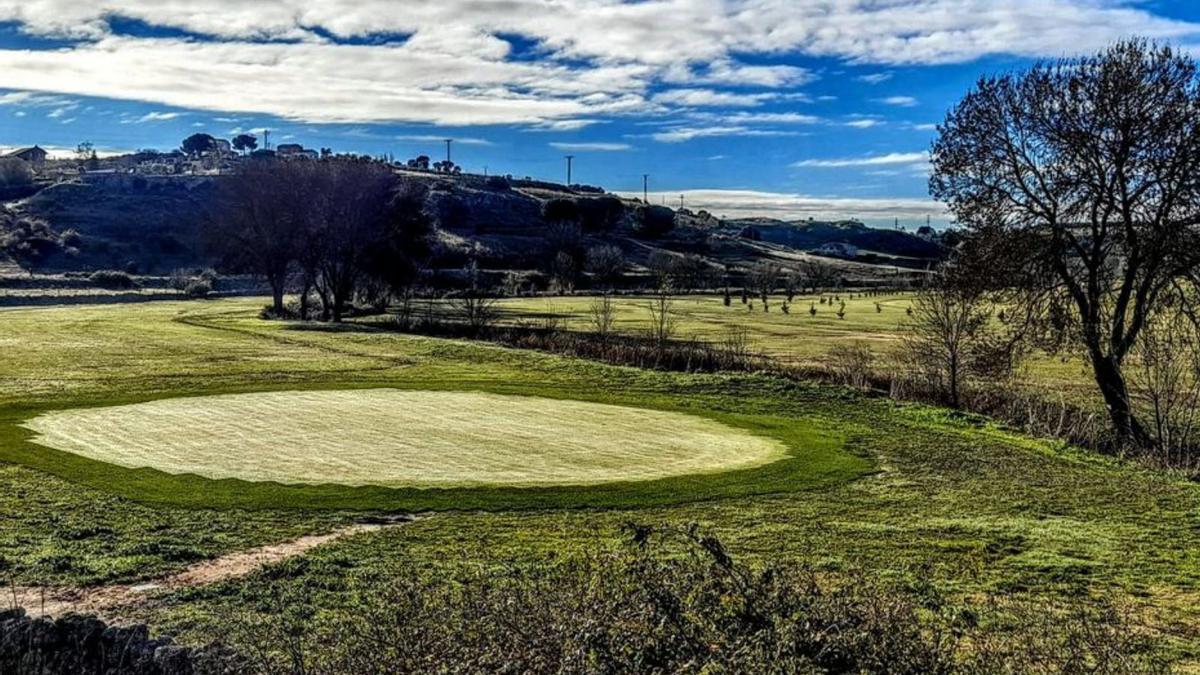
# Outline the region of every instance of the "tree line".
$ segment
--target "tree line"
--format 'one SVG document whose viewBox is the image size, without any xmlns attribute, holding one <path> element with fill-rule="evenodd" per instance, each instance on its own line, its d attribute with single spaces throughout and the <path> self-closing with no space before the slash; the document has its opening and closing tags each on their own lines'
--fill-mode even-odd
<svg viewBox="0 0 1200 675">
<path fill-rule="evenodd" d="M 241 163 L 233 175 L 222 181 L 208 231 L 227 266 L 254 272 L 264 278 L 272 293 L 271 313 L 285 315 L 284 294 L 295 279 L 301 289 L 299 316 L 308 319 L 314 308 L 309 306 L 311 295 L 318 297 L 320 318 L 339 322 L 347 313 L 356 294 L 365 291 L 401 292 L 415 282 L 429 251 L 430 220 L 424 210 L 425 190 L 416 184 L 398 179 L 386 165 L 365 160 L 338 159 L 316 162 L 283 162 L 270 159 L 254 159 Z"/>
</svg>

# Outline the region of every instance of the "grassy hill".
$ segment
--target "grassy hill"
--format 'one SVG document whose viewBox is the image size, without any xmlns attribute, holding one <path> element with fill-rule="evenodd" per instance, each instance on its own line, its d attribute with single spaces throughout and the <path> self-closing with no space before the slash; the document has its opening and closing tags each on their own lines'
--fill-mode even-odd
<svg viewBox="0 0 1200 675">
<path fill-rule="evenodd" d="M 830 242 L 846 242 L 877 255 L 861 260 L 819 259 L 847 281 L 870 281 L 896 276 L 899 268 L 922 269 L 942 252 L 937 245 L 910 234 L 872 229 L 856 222 L 722 221 L 707 215 L 655 207 L 675 221 L 671 231 L 653 236 L 639 230 L 641 202 L 608 195 L 595 189 L 473 175 L 456 176 L 419 171 L 398 170 L 401 179 L 421 184 L 427 191 L 426 210 L 437 224 L 434 269 L 459 269 L 472 257 L 489 270 L 543 271 L 561 242 L 555 240 L 554 226 L 542 216 L 546 204 L 554 200 L 572 200 L 581 211 L 582 237 L 572 244 L 580 249 L 603 244 L 615 245 L 624 252 L 636 277 L 657 254 L 696 255 L 717 276 L 727 265 L 737 270 L 767 259 L 787 269 L 815 259 L 805 252 Z M 176 268 L 208 266 L 216 262 L 206 247 L 205 227 L 213 211 L 219 177 L 106 175 L 87 176 L 47 187 L 32 196 L 6 204 L 9 213 L 44 221 L 56 232 L 74 231 L 79 236 L 70 250 L 56 251 L 24 264 L 41 273 L 118 268 L 141 274 L 165 274 Z"/>
</svg>

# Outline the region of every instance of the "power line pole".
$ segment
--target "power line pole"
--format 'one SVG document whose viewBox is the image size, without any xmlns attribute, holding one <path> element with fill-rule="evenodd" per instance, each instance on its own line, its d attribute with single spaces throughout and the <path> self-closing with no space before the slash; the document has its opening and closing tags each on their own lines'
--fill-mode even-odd
<svg viewBox="0 0 1200 675">
<path fill-rule="evenodd" d="M 451 160 L 451 144 L 453 143 L 453 139 L 445 139 L 446 149 L 446 161 L 449 163 Z"/>
<path fill-rule="evenodd" d="M 682 211 L 684 207 L 684 195 L 680 194 L 680 210 Z"/>
<path fill-rule="evenodd" d="M 566 155 L 567 177 L 566 185 L 569 187 L 572 185 L 572 169 L 573 159 L 576 157 L 573 155 Z"/>
<path fill-rule="evenodd" d="M 648 178 L 649 174 L 643 174 L 643 202 L 649 205 L 648 198 Z"/>
<path fill-rule="evenodd" d="M 269 129 L 263 129 L 263 150 L 270 150 L 270 143 L 269 141 L 270 133 Z"/>
</svg>

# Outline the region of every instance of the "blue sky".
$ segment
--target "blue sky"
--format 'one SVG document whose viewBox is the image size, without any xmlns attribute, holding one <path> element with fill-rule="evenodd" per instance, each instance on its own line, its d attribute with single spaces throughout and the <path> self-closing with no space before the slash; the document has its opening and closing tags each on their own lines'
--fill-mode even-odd
<svg viewBox="0 0 1200 675">
<path fill-rule="evenodd" d="M 648 172 L 655 197 L 728 215 L 855 217 L 875 224 L 940 222 L 943 211 L 926 196 L 926 154 L 937 123 L 980 74 L 1025 66 L 1034 60 L 1094 51 L 1124 36 L 1143 35 L 1193 50 L 1200 42 L 1200 10 L 1192 1 L 1054 0 L 643 0 L 634 3 L 615 0 L 196 0 L 181 4 L 148 0 L 0 0 L 0 147 L 34 144 L 66 150 L 85 140 L 104 150 L 169 149 L 197 130 L 223 137 L 270 128 L 272 141 L 405 158 L 423 153 L 440 156 L 443 138 L 455 138 L 454 159 L 470 170 L 563 180 L 566 154 L 576 155 L 574 179 L 619 191 L 641 192 L 641 175 Z"/>
</svg>

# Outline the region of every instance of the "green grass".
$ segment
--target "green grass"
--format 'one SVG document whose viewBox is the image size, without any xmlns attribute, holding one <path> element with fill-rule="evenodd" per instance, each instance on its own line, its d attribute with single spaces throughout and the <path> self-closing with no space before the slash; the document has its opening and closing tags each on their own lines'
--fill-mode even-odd
<svg viewBox="0 0 1200 675">
<path fill-rule="evenodd" d="M 720 341 L 732 325 L 747 329 L 751 349 L 786 362 L 810 365 L 822 363 L 835 346 L 855 342 L 865 344 L 882 360 L 897 347 L 912 299 L 912 294 L 899 293 L 876 296 L 846 293 L 827 293 L 822 296 L 800 295 L 794 297 L 788 315 L 781 312 L 784 296 L 770 296 L 769 312 L 763 312 L 761 300 L 754 298 L 750 310 L 735 294 L 729 307 L 724 306 L 721 293 L 717 291 L 708 294 L 676 296 L 673 307 L 678 337 Z M 591 298 L 584 296 L 506 298 L 498 303 L 503 322 L 542 321 L 547 317 L 556 317 L 566 329 L 591 331 L 589 313 Z M 1029 362 L 1022 376 L 1029 384 L 1086 400 L 1094 399 L 1095 384 L 1089 369 L 1082 359 L 1036 354 Z M 651 324 L 648 298 L 632 296 L 614 297 L 616 331 L 630 334 L 645 333 Z M 845 318 L 838 318 L 837 312 L 843 300 L 845 304 Z M 816 306 L 817 314 L 809 315 L 810 306 Z M 829 302 L 820 304 L 821 297 Z"/>
<path fill-rule="evenodd" d="M 444 492 L 439 506 L 450 510 L 401 528 L 342 540 L 243 580 L 181 593 L 142 610 L 154 626 L 196 641 L 219 636 L 229 611 L 274 612 L 274 592 L 286 588 L 298 611 L 336 611 L 396 573 L 451 579 L 458 569 L 534 567 L 615 547 L 622 522 L 697 523 L 722 537 L 735 556 L 753 561 L 789 560 L 811 565 L 832 576 L 852 569 L 932 598 L 943 595 L 986 606 L 998 597 L 1025 599 L 1051 609 L 1117 603 L 1177 662 L 1196 666 L 1200 652 L 1200 485 L 1080 451 L 1009 434 L 976 419 L 820 386 L 791 383 L 763 376 L 679 375 L 620 368 L 480 344 L 405 336 L 362 328 L 307 329 L 255 319 L 259 301 L 236 301 L 0 311 L 1 451 L 7 455 L 32 450 L 16 423 L 41 411 L 214 393 L 390 386 L 567 397 L 703 415 L 786 441 L 798 456 L 757 469 L 631 488 L 607 487 L 606 508 L 560 508 L 588 505 L 589 489 Z M 74 482 L 15 464 L 0 469 L 0 556 L 19 583 L 140 578 L 224 552 L 327 528 L 352 516 L 342 511 L 232 507 L 250 485 L 198 480 L 183 496 L 192 509 L 154 503 L 182 497 L 175 484 L 150 478 L 167 493 L 123 496 L 135 477 L 126 468 L 108 476 L 52 458 L 42 467 Z M 276 504 L 329 507 L 318 492 L 270 495 Z M 199 508 L 206 500 L 224 508 Z"/>
<path fill-rule="evenodd" d="M 11 357 L 0 369 L 0 458 L 147 503 L 196 507 L 419 510 L 648 505 L 735 495 L 810 489 L 853 478 L 871 469 L 868 460 L 839 450 L 845 431 L 817 429 L 794 404 L 781 403 L 771 380 L 651 373 L 364 329 L 317 330 L 257 320 L 254 301 L 10 311 L 1 316 L 16 337 L 6 346 Z M 763 466 L 726 472 L 590 485 L 535 488 L 386 488 L 375 486 L 312 485 L 209 479 L 187 474 L 174 475 L 148 468 L 130 469 L 32 443 L 35 433 L 21 424 L 46 411 L 130 404 L 177 397 L 262 391 L 373 388 L 382 386 L 415 390 L 473 391 L 589 401 L 696 415 L 781 442 L 788 449 L 785 458 Z M 18 400 L 15 390 L 21 386 L 34 394 Z"/>
<path fill-rule="evenodd" d="M 781 443 L 694 415 L 578 401 L 467 392 L 379 389 L 292 391 L 164 399 L 133 405 L 72 409 L 41 414 L 22 425 L 37 433 L 35 443 L 110 464 L 218 479 L 309 484 L 372 485 L 386 487 L 449 487 L 578 485 L 641 480 L 752 468 L 785 458 L 787 450 Z"/>
</svg>

